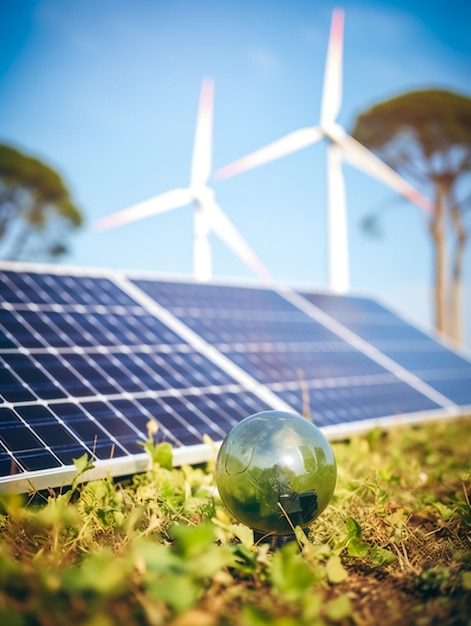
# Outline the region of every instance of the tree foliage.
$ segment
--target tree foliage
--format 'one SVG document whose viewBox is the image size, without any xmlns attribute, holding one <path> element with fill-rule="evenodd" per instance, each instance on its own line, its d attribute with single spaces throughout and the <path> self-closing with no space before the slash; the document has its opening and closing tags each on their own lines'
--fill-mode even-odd
<svg viewBox="0 0 471 626">
<path fill-rule="evenodd" d="M 468 233 L 465 223 L 465 213 L 470 207 L 470 198 L 465 192 L 471 171 L 471 99 L 463 95 L 444 90 L 420 90 L 406 93 L 375 105 L 357 118 L 353 131 L 353 136 L 376 153 L 387 163 L 402 175 L 409 178 L 434 196 L 435 210 L 428 221 L 434 253 L 435 293 L 435 309 L 437 329 L 450 335 L 456 340 L 460 340 L 460 320 L 462 272 L 462 261 Z"/>
<path fill-rule="evenodd" d="M 29 156 L 9 146 L 0 144 L 0 257 L 10 260 L 37 260 L 43 257 L 55 257 L 67 251 L 67 236 L 69 231 L 80 226 L 83 221 L 82 215 L 72 200 L 69 191 L 59 174 L 38 159 Z"/>
</svg>

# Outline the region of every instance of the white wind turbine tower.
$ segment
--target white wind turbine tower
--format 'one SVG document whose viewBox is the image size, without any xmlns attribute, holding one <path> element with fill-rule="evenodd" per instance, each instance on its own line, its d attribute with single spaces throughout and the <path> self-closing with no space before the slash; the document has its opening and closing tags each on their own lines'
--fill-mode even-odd
<svg viewBox="0 0 471 626">
<path fill-rule="evenodd" d="M 210 232 L 214 231 L 263 281 L 273 281 L 270 274 L 226 215 L 215 201 L 214 193 L 207 184 L 212 168 L 212 127 L 214 91 L 214 82 L 210 79 L 205 79 L 202 84 L 193 150 L 190 184 L 188 188 L 173 189 L 99 220 L 94 225 L 95 230 L 103 230 L 185 206 L 192 203 L 195 205 L 194 220 L 194 245 L 193 258 L 195 279 L 199 281 L 209 281 L 212 276 L 212 263 L 209 239 Z"/>
<path fill-rule="evenodd" d="M 359 169 L 378 179 L 394 189 L 417 205 L 427 211 L 433 211 L 433 204 L 409 184 L 398 174 L 364 146 L 347 134 L 336 121 L 341 105 L 342 95 L 342 51 L 344 12 L 340 9 L 335 9 L 333 14 L 326 61 L 320 119 L 319 126 L 302 128 L 216 171 L 214 177 L 219 180 L 230 177 L 292 153 L 309 146 L 324 138 L 328 140 L 327 157 L 328 251 L 329 285 L 333 291 L 341 293 L 349 290 L 349 263 L 346 200 L 344 180 L 342 170 L 342 159 L 346 160 Z"/>
</svg>

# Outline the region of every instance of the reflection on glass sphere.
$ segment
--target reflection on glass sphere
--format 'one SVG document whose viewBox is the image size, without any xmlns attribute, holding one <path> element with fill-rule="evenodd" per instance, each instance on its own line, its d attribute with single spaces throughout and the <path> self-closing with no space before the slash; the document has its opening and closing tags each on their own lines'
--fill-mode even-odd
<svg viewBox="0 0 471 626">
<path fill-rule="evenodd" d="M 321 431 L 306 419 L 296 414 L 278 411 L 266 411 L 247 417 L 232 429 L 225 438 L 218 453 L 216 467 L 216 481 L 221 499 L 231 514 L 242 523 L 261 533 L 281 535 L 291 534 L 295 526 L 306 527 L 325 509 L 334 491 L 336 480 L 336 462 L 331 446 Z"/>
</svg>

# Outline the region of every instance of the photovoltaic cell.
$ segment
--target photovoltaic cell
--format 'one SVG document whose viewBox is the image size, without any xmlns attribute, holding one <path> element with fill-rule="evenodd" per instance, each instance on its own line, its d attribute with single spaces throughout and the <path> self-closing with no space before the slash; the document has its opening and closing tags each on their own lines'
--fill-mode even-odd
<svg viewBox="0 0 471 626">
<path fill-rule="evenodd" d="M 358 335 L 384 354 L 402 366 L 455 403 L 462 406 L 471 404 L 471 365 L 470 361 L 411 324 L 392 311 L 371 299 L 348 296 L 337 296 L 303 293 L 302 295 L 312 303 Z"/>
<path fill-rule="evenodd" d="M 67 270 L 7 264 L 0 271 L 0 486 L 26 491 L 29 484 L 39 488 L 69 483 L 75 472 L 73 460 L 86 453 L 94 460 L 95 470 L 89 476 L 131 473 L 145 469 L 148 460 L 143 448 L 151 419 L 159 425 L 155 440 L 172 442 L 177 462 L 203 461 L 208 456 L 207 436 L 217 443 L 241 419 L 259 411 L 275 408 L 307 413 L 331 436 L 344 434 L 378 423 L 387 423 L 396 416 L 451 415 L 471 404 L 471 364 L 465 357 L 427 335 L 372 299 L 311 293 L 296 294 L 286 289 L 194 283 L 124 275 L 111 272 Z"/>
<path fill-rule="evenodd" d="M 176 316 L 186 325 L 298 412 L 307 412 L 315 418 L 317 424 L 324 427 L 337 424 L 398 414 L 438 409 L 441 405 L 437 401 L 401 378 L 392 370 L 363 350 L 295 305 L 280 293 L 271 290 L 241 287 L 222 287 L 215 285 L 191 285 L 152 280 L 138 279 L 135 284 Z M 375 302 L 369 302 L 368 306 L 375 310 Z M 361 323 L 363 311 L 359 310 L 358 315 Z"/>
<path fill-rule="evenodd" d="M 160 427 L 156 439 L 169 441 L 176 447 L 202 445 L 205 435 L 219 441 L 232 425 L 247 415 L 248 406 L 254 412 L 270 408 L 270 404 L 245 387 L 231 375 L 108 278 L 28 271 L 8 270 L 0 272 L 1 307 L 0 312 L 0 484 L 30 480 L 35 484 L 59 485 L 67 468 L 73 468 L 73 460 L 85 453 L 113 470 L 112 464 L 133 457 L 145 456 L 142 444 L 147 438 L 149 421 L 154 419 Z"/>
</svg>

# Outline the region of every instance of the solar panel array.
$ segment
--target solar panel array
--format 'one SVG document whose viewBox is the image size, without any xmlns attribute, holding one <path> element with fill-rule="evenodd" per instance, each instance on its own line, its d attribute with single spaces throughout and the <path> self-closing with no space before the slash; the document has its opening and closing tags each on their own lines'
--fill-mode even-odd
<svg viewBox="0 0 471 626">
<path fill-rule="evenodd" d="M 18 490 L 56 486 L 68 482 L 74 474 L 73 460 L 86 453 L 95 460 L 95 475 L 132 473 L 144 469 L 148 461 L 141 444 L 147 439 L 150 419 L 160 426 L 155 438 L 172 442 L 179 462 L 198 462 L 208 457 L 205 434 L 218 443 L 232 427 L 247 415 L 272 408 L 308 413 L 329 436 L 342 435 L 402 415 L 413 416 L 453 415 L 471 404 L 471 363 L 370 299 L 294 292 L 290 290 L 208 284 L 133 277 L 110 272 L 39 269 L 9 264 L 0 271 L 0 484 Z"/>
<path fill-rule="evenodd" d="M 469 405 L 471 400 L 470 360 L 455 352 L 412 325 L 377 302 L 364 298 L 303 293 L 302 295 L 316 306 L 370 344 L 375 348 L 453 402 L 459 405 Z"/>
</svg>

